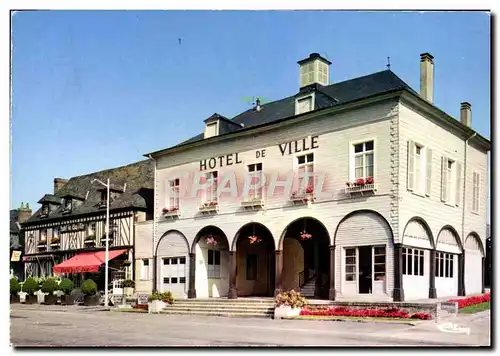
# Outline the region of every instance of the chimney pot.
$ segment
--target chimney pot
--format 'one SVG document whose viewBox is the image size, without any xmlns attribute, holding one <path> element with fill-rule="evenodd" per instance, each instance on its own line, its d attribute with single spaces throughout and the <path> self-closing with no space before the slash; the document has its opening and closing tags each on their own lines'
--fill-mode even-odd
<svg viewBox="0 0 500 356">
<path fill-rule="evenodd" d="M 434 73 L 434 58 L 431 54 L 427 53 L 421 53 L 420 56 L 420 93 L 421 97 L 431 103 L 433 103 L 433 95 Z"/>
<path fill-rule="evenodd" d="M 471 127 L 472 122 L 471 121 L 471 104 L 467 102 L 463 102 L 461 103 L 460 116 L 460 122 L 465 125 L 469 127 Z"/>
<path fill-rule="evenodd" d="M 57 194 L 58 192 L 68 181 L 67 179 L 59 178 L 55 178 L 54 181 L 54 194 Z"/>
</svg>

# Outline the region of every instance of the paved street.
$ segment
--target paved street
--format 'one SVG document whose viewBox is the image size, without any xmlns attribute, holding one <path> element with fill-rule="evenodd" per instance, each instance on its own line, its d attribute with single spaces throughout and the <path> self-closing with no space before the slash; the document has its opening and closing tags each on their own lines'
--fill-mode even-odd
<svg viewBox="0 0 500 356">
<path fill-rule="evenodd" d="M 12 305 L 11 318 L 11 342 L 16 347 L 27 346 L 389 346 L 469 346 L 489 346 L 490 311 L 472 316 L 457 316 L 454 321 L 472 329 L 470 335 L 445 332 L 440 331 L 435 322 L 422 322 L 415 326 L 398 324 L 318 321 L 300 321 L 263 319 L 160 315 L 88 310 L 76 307 L 75 308 L 17 305 Z"/>
</svg>

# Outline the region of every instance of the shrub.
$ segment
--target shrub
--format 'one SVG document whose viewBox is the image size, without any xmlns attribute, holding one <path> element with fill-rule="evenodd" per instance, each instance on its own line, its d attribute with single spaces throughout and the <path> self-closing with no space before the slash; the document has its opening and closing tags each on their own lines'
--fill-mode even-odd
<svg viewBox="0 0 500 356">
<path fill-rule="evenodd" d="M 472 305 L 484 303 L 490 301 L 490 293 L 488 293 L 481 295 L 477 296 L 473 296 L 460 299 L 451 299 L 447 301 L 449 302 L 457 302 L 458 304 L 458 308 L 461 309 Z"/>
<path fill-rule="evenodd" d="M 11 278 L 10 281 L 10 294 L 13 295 L 17 295 L 18 292 L 21 291 L 21 286 L 19 282 L 18 282 L 16 278 Z"/>
<path fill-rule="evenodd" d="M 148 297 L 148 301 L 160 300 L 168 304 L 174 304 L 172 303 L 176 300 L 170 291 L 168 291 L 163 293 L 159 292 L 154 292 L 150 295 Z"/>
<path fill-rule="evenodd" d="M 22 291 L 27 293 L 30 295 L 34 295 L 35 292 L 39 290 L 39 284 L 34 278 L 30 277 L 29 278 L 25 280 L 23 284 Z"/>
<path fill-rule="evenodd" d="M 392 307 L 384 309 L 362 309 L 328 306 L 330 307 L 312 310 L 308 309 L 302 309 L 300 315 L 329 316 L 342 316 L 361 317 L 384 318 L 399 318 L 408 319 L 408 318 L 424 320 L 429 320 L 432 318 L 430 314 L 424 312 L 420 312 L 410 315 L 408 311 L 404 309 L 399 309 L 395 307 Z"/>
<path fill-rule="evenodd" d="M 134 288 L 135 286 L 135 282 L 132 280 L 128 279 L 123 281 L 123 287 L 126 288 Z"/>
<path fill-rule="evenodd" d="M 61 281 L 59 285 L 59 290 L 61 290 L 65 295 L 69 295 L 73 289 L 74 288 L 74 284 L 73 281 L 67 278 L 66 278 L 62 280 Z"/>
<path fill-rule="evenodd" d="M 279 306 L 289 306 L 293 308 L 300 308 L 304 306 L 308 303 L 307 299 L 300 294 L 300 293 L 293 290 L 289 290 L 291 291 L 282 292 L 277 295 L 275 299 L 276 305 Z"/>
<path fill-rule="evenodd" d="M 41 288 L 41 290 L 42 292 L 51 294 L 55 291 L 58 290 L 58 285 L 56 281 L 54 279 L 50 278 L 45 280 Z"/>
<path fill-rule="evenodd" d="M 87 296 L 91 296 L 96 294 L 97 292 L 97 287 L 96 283 L 92 280 L 90 279 L 88 279 L 84 281 L 81 287 L 81 291 Z"/>
</svg>

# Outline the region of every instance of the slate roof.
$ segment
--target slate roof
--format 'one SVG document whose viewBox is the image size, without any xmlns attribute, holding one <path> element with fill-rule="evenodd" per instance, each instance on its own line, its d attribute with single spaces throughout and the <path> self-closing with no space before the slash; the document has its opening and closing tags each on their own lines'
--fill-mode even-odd
<svg viewBox="0 0 500 356">
<path fill-rule="evenodd" d="M 101 200 L 101 190 L 102 186 L 97 182 L 91 184 L 92 179 L 98 179 L 104 182 L 109 178 L 112 187 L 114 185 L 122 190 L 126 181 L 126 186 L 125 191 L 112 201 L 110 205 L 110 211 L 125 208 L 134 208 L 148 211 L 153 209 L 154 167 L 154 160 L 147 159 L 129 165 L 101 171 L 89 174 L 70 178 L 66 184 L 55 194 L 46 194 L 44 198 L 48 196 L 50 200 L 56 200 L 60 202 L 63 196 L 68 196 L 87 197 L 80 206 L 73 205 L 73 209 L 70 213 L 62 214 L 63 209 L 63 205 L 56 205 L 57 209 L 51 212 L 47 218 L 40 218 L 41 208 L 37 211 L 22 225 L 62 218 L 68 219 L 76 216 L 89 214 L 104 210 L 106 209 L 100 209 L 96 206 Z"/>
<path fill-rule="evenodd" d="M 326 86 L 316 84 L 301 89 L 299 93 L 279 100 L 261 105 L 261 110 L 257 111 L 252 108 L 234 117 L 231 121 L 240 125 L 232 125 L 219 132 L 219 135 L 277 121 L 295 116 L 295 97 L 315 90 L 315 110 L 321 109 L 351 102 L 370 97 L 404 89 L 418 95 L 411 87 L 390 70 L 385 70 L 379 72 Z M 174 147 L 180 146 L 205 139 L 203 133 L 182 142 Z"/>
</svg>

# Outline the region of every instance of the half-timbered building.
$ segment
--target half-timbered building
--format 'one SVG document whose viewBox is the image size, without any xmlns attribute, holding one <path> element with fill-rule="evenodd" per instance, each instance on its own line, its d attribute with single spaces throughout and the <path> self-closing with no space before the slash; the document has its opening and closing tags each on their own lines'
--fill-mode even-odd
<svg viewBox="0 0 500 356">
<path fill-rule="evenodd" d="M 110 179 L 109 220 L 109 253 L 111 277 L 115 275 L 125 278 L 133 278 L 134 243 L 135 239 L 136 225 L 152 219 L 153 211 L 153 192 L 154 172 L 152 160 L 144 160 L 133 164 L 67 179 L 54 178 L 54 192 L 44 195 L 38 202 L 42 206 L 22 225 L 26 238 L 24 259 L 26 276 L 51 276 L 55 272 L 59 274 L 80 274 L 84 272 L 98 272 L 94 277 L 102 289 L 104 280 L 101 266 L 104 262 L 106 216 L 107 188 L 97 182 L 99 180 L 105 183 Z M 99 265 L 95 267 L 95 261 L 102 261 Z"/>
</svg>

